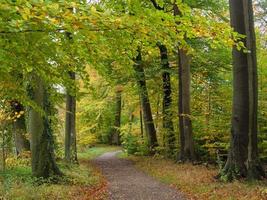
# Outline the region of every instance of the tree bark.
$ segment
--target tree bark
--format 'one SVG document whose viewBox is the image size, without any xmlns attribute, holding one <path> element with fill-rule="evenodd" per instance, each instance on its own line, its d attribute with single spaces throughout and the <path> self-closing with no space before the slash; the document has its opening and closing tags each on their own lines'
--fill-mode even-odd
<svg viewBox="0 0 267 200">
<path fill-rule="evenodd" d="M 120 138 L 120 134 L 121 118 L 121 113 L 122 91 L 120 87 L 119 86 L 116 90 L 116 98 L 115 113 L 115 117 L 113 130 L 112 137 L 112 144 L 119 145 L 121 144 Z"/>
<path fill-rule="evenodd" d="M 67 162 L 78 163 L 77 153 L 76 136 L 76 99 L 75 95 L 72 95 L 68 92 L 67 91 L 66 98 L 66 111 L 65 130 L 65 158 Z M 69 72 L 70 79 L 73 81 L 75 81 L 75 72 Z"/>
<path fill-rule="evenodd" d="M 246 39 L 242 40 L 249 52 L 245 53 L 243 50 L 239 51 L 235 46 L 233 49 L 233 102 L 232 119 L 231 140 L 228 158 L 225 166 L 220 175 L 223 178 L 230 180 L 249 177 L 250 178 L 260 178 L 260 176 L 264 176 L 264 171 L 263 171 L 259 161 L 257 149 L 257 104 L 258 100 L 257 81 L 256 46 L 255 39 L 255 35 L 253 21 L 252 1 L 238 0 L 230 0 L 230 5 L 231 25 L 235 31 L 241 34 L 246 35 Z"/>
<path fill-rule="evenodd" d="M 154 148 L 158 145 L 154 123 L 152 115 L 150 103 L 147 90 L 146 83 L 145 74 L 143 66 L 142 61 L 141 51 L 139 49 L 138 54 L 136 60 L 135 59 L 136 63 L 134 65 L 134 69 L 136 73 L 137 81 L 139 87 L 141 100 L 142 109 L 143 113 L 143 117 L 145 129 L 148 139 L 148 143 L 151 153 L 153 153 Z"/>
<path fill-rule="evenodd" d="M 30 94 L 34 103 L 41 109 L 43 109 L 43 113 L 35 108 L 30 108 L 29 113 L 29 131 L 31 135 L 31 142 L 32 164 L 32 172 L 33 176 L 38 177 L 47 178 L 62 174 L 56 164 L 54 156 L 54 146 L 52 129 L 51 124 L 51 118 L 52 111 L 51 113 L 52 108 L 47 91 L 44 84 L 41 79 L 35 76 L 33 80 L 35 84 L 31 89 Z"/>
<path fill-rule="evenodd" d="M 249 84 L 250 104 L 249 106 L 250 110 L 249 117 L 250 115 L 249 122 L 249 133 L 248 138 L 249 136 L 248 153 L 248 179 L 260 179 L 261 176 L 266 176 L 260 162 L 258 154 L 258 129 L 257 125 L 258 107 L 258 82 L 257 63 L 256 50 L 257 52 L 256 45 L 256 39 L 254 25 L 254 16 L 253 9 L 252 0 L 244 1 L 245 22 L 246 26 L 246 47 L 251 52 L 247 54 L 248 64 Z"/>
<path fill-rule="evenodd" d="M 192 124 L 191 117 L 190 104 L 191 98 L 190 91 L 191 83 L 190 64 L 190 60 L 188 55 L 187 54 L 186 50 L 182 49 L 179 49 L 179 54 L 178 52 L 179 60 L 179 114 L 179 124 L 181 132 L 180 133 L 180 147 L 179 160 L 184 161 L 188 160 L 191 161 L 195 160 L 195 155 L 193 137 Z"/>
<path fill-rule="evenodd" d="M 140 109 L 139 113 L 140 119 L 140 123 L 141 137 L 144 138 L 144 134 L 143 121 L 143 117 L 142 106 L 141 99 L 141 95 L 139 95 Z"/>
<path fill-rule="evenodd" d="M 195 154 L 193 138 L 192 123 L 191 119 L 190 104 L 190 90 L 191 84 L 190 61 L 190 57 L 187 53 L 187 50 L 183 47 L 183 48 L 178 49 L 178 57 L 179 63 L 178 61 L 179 83 L 179 98 L 178 107 L 179 119 L 180 141 L 180 151 L 178 155 L 178 160 L 183 161 L 192 161 L 196 159 Z M 177 5 L 175 3 L 174 5 L 174 16 L 181 15 L 181 13 Z"/>
<path fill-rule="evenodd" d="M 160 93 L 158 93 L 156 107 L 156 114 L 154 122 L 155 120 L 155 126 L 156 132 L 158 130 L 160 118 L 159 110 L 160 108 Z"/>
<path fill-rule="evenodd" d="M 24 108 L 22 104 L 15 100 L 11 101 L 11 108 L 14 116 L 19 116 L 15 119 L 17 120 L 13 122 L 13 132 L 15 144 L 17 155 L 21 154 L 24 151 L 30 151 L 30 143 L 28 139 L 26 137 L 27 130 L 26 129 L 25 116 L 25 112 Z"/>
<path fill-rule="evenodd" d="M 174 153 L 175 145 L 175 141 L 174 128 L 172 119 L 173 115 L 171 110 L 172 100 L 171 93 L 172 95 L 170 76 L 170 68 L 167 49 L 165 45 L 159 44 L 158 46 L 160 50 L 161 59 L 162 71 L 163 91 L 163 130 L 165 137 L 164 136 L 164 141 L 166 149 L 166 153 L 168 157 L 172 157 Z"/>
</svg>

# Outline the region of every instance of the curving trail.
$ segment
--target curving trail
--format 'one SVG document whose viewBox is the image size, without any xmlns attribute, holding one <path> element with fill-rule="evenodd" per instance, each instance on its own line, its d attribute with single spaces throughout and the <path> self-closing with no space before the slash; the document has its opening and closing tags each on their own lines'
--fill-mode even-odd
<svg viewBox="0 0 267 200">
<path fill-rule="evenodd" d="M 115 156 L 121 151 L 117 151 L 113 152 L 106 153 L 99 157 L 94 160 L 94 163 L 101 169 L 103 174 L 108 181 L 108 186 L 109 200 L 185 200 L 182 194 L 178 192 L 174 189 L 160 182 L 140 171 L 136 169 L 131 161 L 124 159 L 120 159 Z"/>
</svg>

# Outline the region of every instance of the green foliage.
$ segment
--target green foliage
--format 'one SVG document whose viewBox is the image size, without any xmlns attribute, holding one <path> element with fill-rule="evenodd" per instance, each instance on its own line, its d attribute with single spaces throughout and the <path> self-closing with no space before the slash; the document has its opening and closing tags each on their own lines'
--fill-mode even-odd
<svg viewBox="0 0 267 200">
<path fill-rule="evenodd" d="M 124 134 L 122 137 L 123 143 L 122 141 L 122 145 L 127 154 L 142 155 L 142 156 L 149 155 L 149 151 L 150 152 L 148 147 L 147 140 L 143 138 L 141 138 L 135 135 L 129 134 Z"/>
<path fill-rule="evenodd" d="M 137 151 L 138 147 L 138 137 L 134 136 L 130 134 L 126 134 L 128 135 L 124 135 L 123 140 L 123 144 L 122 142 L 123 147 L 127 153 L 128 154 L 135 154 L 138 150 Z"/>
<path fill-rule="evenodd" d="M 9 129 L 12 122 L 8 112 L 9 101 L 14 99 L 43 113 L 45 113 L 32 102 L 29 92 L 29 85 L 35 88 L 36 82 L 33 77 L 37 76 L 49 89 L 50 100 L 60 112 L 54 112 L 51 118 L 56 140 L 56 158 L 63 158 L 64 130 L 64 118 L 65 108 L 62 108 L 66 91 L 78 98 L 77 114 L 77 146 L 84 151 L 79 153 L 80 158 L 90 158 L 104 153 L 104 149 L 86 149 L 98 143 L 110 143 L 114 120 L 114 93 L 116 84 L 122 86 L 123 104 L 120 130 L 123 146 L 128 154 L 147 155 L 149 151 L 147 147 L 146 133 L 141 134 L 139 93 L 134 74 L 133 66 L 138 48 L 141 48 L 148 92 L 159 142 L 158 153 L 165 154 L 164 138 L 166 133 L 162 129 L 162 71 L 160 67 L 160 58 L 157 43 L 163 43 L 168 49 L 171 78 L 173 104 L 171 110 L 173 114 L 174 129 L 177 149 L 179 140 L 177 99 L 178 99 L 177 54 L 177 48 L 187 48 L 190 55 L 192 71 L 191 96 L 192 112 L 190 116 L 192 120 L 196 151 L 202 160 L 216 160 L 216 149 L 228 149 L 229 143 L 232 93 L 231 58 L 231 46 L 236 45 L 238 49 L 245 49 L 244 44 L 239 42 L 244 36 L 234 32 L 229 25 L 228 5 L 226 1 L 206 0 L 194 0 L 176 1 L 182 15 L 173 17 L 173 1 L 157 0 L 158 5 L 164 9 L 156 10 L 150 1 L 134 0 L 107 0 L 90 3 L 83 1 L 48 1 L 24 0 L 14 1 L 6 0 L 1 2 L 0 11 L 0 118 L 1 147 L 12 153 L 12 135 Z M 267 158 L 267 145 L 266 141 L 267 123 L 267 101 L 266 97 L 267 89 L 267 70 L 266 32 L 261 30 L 257 35 L 259 72 L 259 143 L 260 155 L 263 160 Z M 24 177 L 23 172 L 28 171 L 29 159 L 17 159 L 11 155 L 6 161 L 11 174 L 17 177 Z M 257 13 L 257 18 L 261 19 L 266 10 L 266 2 L 258 1 L 260 8 Z M 34 190 L 31 180 L 18 179 L 19 188 L 22 184 L 29 182 L 27 192 L 31 195 Z M 77 80 L 70 80 L 69 71 L 77 73 Z M 76 171 L 80 168 L 71 167 L 77 178 L 74 182 L 81 178 Z M 15 198 L 20 194 L 14 195 L 9 192 L 6 197 Z M 15 187 L 12 182 L 15 178 L 10 177 L 10 184 L 11 189 Z M 30 198 L 40 198 L 38 196 L 26 196 Z"/>
</svg>

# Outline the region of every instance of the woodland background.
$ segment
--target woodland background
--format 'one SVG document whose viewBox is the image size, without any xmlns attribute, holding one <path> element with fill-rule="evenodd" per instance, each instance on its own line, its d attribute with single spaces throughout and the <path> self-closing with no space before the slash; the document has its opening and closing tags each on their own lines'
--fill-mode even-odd
<svg viewBox="0 0 267 200">
<path fill-rule="evenodd" d="M 196 164 L 215 165 L 222 170 L 226 160 L 231 138 L 231 122 L 233 101 L 233 70 L 232 47 L 246 54 L 245 36 L 233 31 L 230 24 L 229 2 L 224 0 L 217 1 L 213 0 L 158 1 L 122 0 L 89 1 L 15 0 L 0 0 L 0 136 L 1 168 L 0 185 L 4 193 L 12 199 L 12 189 L 16 188 L 12 183 L 16 178 L 21 185 L 22 190 L 26 191 L 23 185 L 28 184 L 30 189 L 37 179 L 49 179 L 52 183 L 62 181 L 57 175 L 67 175 L 67 182 L 73 185 L 94 185 L 94 181 L 102 184 L 101 178 L 95 177 L 97 173 L 92 168 L 89 173 L 83 161 L 91 156 L 90 149 L 98 144 L 121 145 L 127 154 L 139 156 L 148 162 L 151 155 L 157 158 Z M 267 0 L 255 0 L 253 2 L 258 70 L 258 144 L 259 158 L 264 168 L 267 162 L 267 80 Z M 181 119 L 192 125 L 191 139 L 192 147 L 181 147 Z M 225 180 L 241 179 L 233 174 L 221 178 Z M 181 98 L 185 103 L 185 111 L 181 113 Z M 45 195 L 48 190 L 45 185 L 41 194 Z M 93 157 L 104 151 L 101 147 Z M 259 193 L 263 194 L 265 190 L 260 188 Z M 181 62 L 186 65 L 181 69 Z M 86 177 L 93 178 L 86 181 Z M 108 147 L 109 150 L 117 147 Z"/>
</svg>

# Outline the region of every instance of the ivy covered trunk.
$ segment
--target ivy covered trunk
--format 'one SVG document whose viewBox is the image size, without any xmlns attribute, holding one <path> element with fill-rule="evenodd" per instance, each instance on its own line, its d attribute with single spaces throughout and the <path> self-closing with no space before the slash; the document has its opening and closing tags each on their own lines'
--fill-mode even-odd
<svg viewBox="0 0 267 200">
<path fill-rule="evenodd" d="M 69 91 L 67 91 L 66 98 L 66 102 L 65 129 L 65 157 L 66 161 L 76 163 L 78 162 L 77 153 L 76 134 L 76 99 L 75 95 L 69 93 Z M 70 78 L 73 81 L 75 81 L 75 73 L 73 72 L 69 72 Z"/>
<path fill-rule="evenodd" d="M 17 155 L 21 154 L 24 151 L 30 151 L 30 143 L 28 139 L 26 137 L 27 129 L 26 131 L 25 112 L 23 105 L 19 102 L 15 100 L 13 101 L 11 101 L 11 108 L 14 116 L 16 120 L 13 123 L 13 132 L 16 150 Z"/>
<path fill-rule="evenodd" d="M 172 104 L 172 99 L 171 95 L 172 91 L 171 88 L 170 71 L 170 67 L 168 57 L 168 53 L 167 49 L 165 45 L 158 45 L 160 50 L 161 59 L 162 71 L 163 91 L 163 122 L 164 136 L 165 134 L 164 140 L 166 151 L 168 157 L 172 157 L 175 147 L 175 141 L 174 128 L 172 118 L 173 117 L 171 108 Z"/>
<path fill-rule="evenodd" d="M 148 93 L 147 89 L 146 84 L 145 74 L 143 66 L 142 61 L 141 51 L 139 49 L 138 54 L 136 60 L 135 59 L 134 69 L 136 73 L 137 80 L 140 92 L 140 97 L 144 123 L 145 131 L 147 135 L 148 140 L 148 144 L 151 151 L 158 145 L 156 134 L 156 130 L 155 128 L 151 110 L 150 102 L 148 97 Z"/>
<path fill-rule="evenodd" d="M 32 100 L 38 107 L 34 107 L 30 108 L 29 113 L 29 131 L 31 135 L 31 143 L 32 165 L 32 172 L 33 176 L 38 177 L 47 178 L 62 174 L 56 164 L 54 154 L 54 150 L 53 133 L 51 125 L 52 106 L 49 100 L 49 96 L 47 92 L 47 89 L 42 81 L 39 77 L 34 77 L 33 80 L 35 84 L 32 87 L 30 93 Z"/>
<path fill-rule="evenodd" d="M 222 179 L 230 180 L 248 177 L 252 179 L 256 178 L 258 179 L 262 176 L 264 176 L 264 171 L 260 164 L 257 147 L 257 118 L 258 96 L 257 64 L 256 57 L 256 48 L 253 18 L 252 1 L 236 0 L 230 0 L 230 6 L 231 24 L 235 31 L 246 36 L 247 37 L 242 40 L 246 47 L 248 52 L 244 52 L 243 50 L 238 50 L 235 46 L 233 49 L 233 103 L 232 118 L 231 141 L 227 162 L 220 175 Z"/>
<path fill-rule="evenodd" d="M 121 144 L 120 137 L 120 131 L 121 119 L 121 115 L 122 93 L 121 87 L 118 86 L 116 89 L 116 94 L 115 101 L 116 99 L 115 110 L 115 116 L 114 125 L 112 133 L 112 144 L 119 145 Z"/>
</svg>

